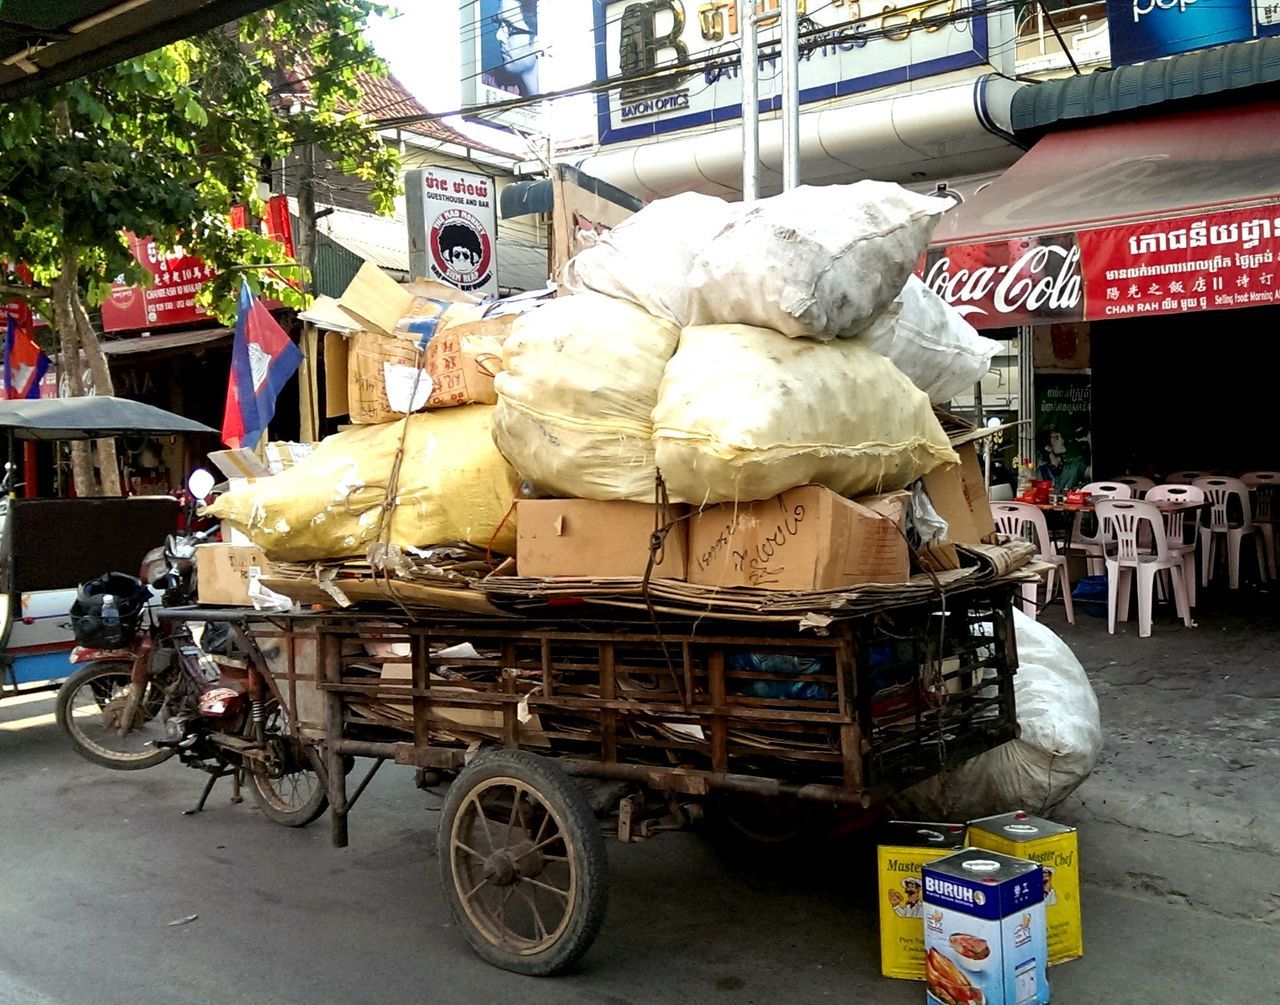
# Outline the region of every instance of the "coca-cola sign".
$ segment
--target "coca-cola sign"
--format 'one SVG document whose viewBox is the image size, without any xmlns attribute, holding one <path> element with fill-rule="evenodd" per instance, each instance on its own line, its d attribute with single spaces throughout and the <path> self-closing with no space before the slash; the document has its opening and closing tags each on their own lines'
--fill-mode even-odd
<svg viewBox="0 0 1280 1005">
<path fill-rule="evenodd" d="M 1280 302 L 1280 214 L 1271 206 L 1008 240 L 930 249 L 918 270 L 927 285 L 958 310 L 978 329 L 1241 307 Z"/>
<path fill-rule="evenodd" d="M 996 328 L 1023 324 L 1081 320 L 1084 315 L 1084 288 L 1080 251 L 1072 234 L 933 249 L 927 254 L 922 276 L 925 283 L 978 328 Z"/>
</svg>

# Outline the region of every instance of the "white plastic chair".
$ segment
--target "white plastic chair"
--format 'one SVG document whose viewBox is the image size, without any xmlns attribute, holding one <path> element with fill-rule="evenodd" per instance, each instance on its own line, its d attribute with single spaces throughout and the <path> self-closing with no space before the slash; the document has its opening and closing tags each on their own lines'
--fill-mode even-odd
<svg viewBox="0 0 1280 1005">
<path fill-rule="evenodd" d="M 1131 490 L 1131 498 L 1145 498 L 1145 494 L 1156 485 L 1154 480 L 1145 476 L 1126 475 L 1109 479 L 1109 482 L 1127 485 Z"/>
<path fill-rule="evenodd" d="M 1265 541 L 1269 573 L 1272 579 L 1277 579 L 1277 559 L 1275 529 L 1276 516 L 1280 514 L 1280 508 L 1277 504 L 1280 493 L 1280 472 L 1272 471 L 1254 471 L 1241 475 L 1240 479 L 1251 491 L 1252 514 L 1255 526 L 1262 535 Z"/>
<path fill-rule="evenodd" d="M 1196 511 L 1162 512 L 1168 548 L 1171 553 L 1183 558 L 1185 580 L 1189 607 L 1194 608 L 1196 604 L 1197 576 L 1196 556 L 1197 552 Z M 1197 504 L 1205 502 L 1205 493 L 1197 487 L 1179 484 L 1169 485 L 1154 486 L 1147 492 L 1145 500 L 1153 504 L 1163 501 Z M 1191 540 L 1187 540 L 1187 527 L 1193 528 Z M 1189 522 L 1186 518 L 1189 514 L 1193 517 Z"/>
<path fill-rule="evenodd" d="M 1250 496 L 1247 486 L 1239 479 L 1223 477 L 1198 478 L 1193 484 L 1204 491 L 1211 508 L 1200 522 L 1199 532 L 1203 557 L 1201 585 L 1207 587 L 1215 562 L 1216 542 L 1219 537 L 1225 537 L 1228 551 L 1229 588 L 1234 590 L 1239 588 L 1240 556 L 1243 537 L 1252 536 L 1256 546 L 1260 578 L 1266 581 L 1268 574 L 1268 565 L 1264 551 L 1264 542 L 1253 523 Z M 1229 509 L 1232 498 L 1237 500 L 1241 511 L 1241 523 L 1231 523 Z"/>
<path fill-rule="evenodd" d="M 1049 533 L 1044 513 L 1034 505 L 1014 502 L 994 502 L 989 506 L 997 531 L 1010 537 L 1031 541 L 1037 549 L 1036 558 L 1052 566 L 1046 574 L 1046 586 L 1045 601 L 1046 605 L 1052 601 L 1056 576 L 1061 575 L 1062 596 L 1068 623 L 1074 624 L 1074 613 L 1066 558 L 1059 553 Z"/>
<path fill-rule="evenodd" d="M 1096 509 L 1100 520 L 1107 524 L 1112 538 L 1107 554 L 1109 632 L 1114 635 L 1116 620 L 1127 621 L 1132 581 L 1136 573 L 1138 583 L 1139 637 L 1149 637 L 1151 633 L 1152 607 L 1155 580 L 1158 573 L 1168 572 L 1177 612 L 1187 627 L 1191 627 L 1191 617 L 1184 577 L 1183 559 L 1169 551 L 1162 518 L 1158 509 L 1150 502 L 1120 499 L 1100 501 Z M 1154 552 L 1144 552 L 1138 539 L 1149 535 Z"/>
<path fill-rule="evenodd" d="M 1104 561 L 1104 546 L 1108 538 L 1107 531 L 1100 518 L 1093 533 L 1088 535 L 1084 531 L 1084 512 L 1077 512 L 1075 517 L 1068 545 L 1069 550 L 1081 552 L 1085 555 L 1087 568 L 1090 575 L 1102 575 Z M 1102 499 L 1128 499 L 1132 497 L 1132 490 L 1130 486 L 1117 481 L 1104 481 L 1085 484 L 1079 491 L 1088 492 L 1094 501 Z"/>
<path fill-rule="evenodd" d="M 1171 472 L 1164 478 L 1164 484 L 1192 484 L 1198 478 L 1206 477 L 1208 473 L 1201 470 L 1184 470 L 1180 471 Z"/>
</svg>

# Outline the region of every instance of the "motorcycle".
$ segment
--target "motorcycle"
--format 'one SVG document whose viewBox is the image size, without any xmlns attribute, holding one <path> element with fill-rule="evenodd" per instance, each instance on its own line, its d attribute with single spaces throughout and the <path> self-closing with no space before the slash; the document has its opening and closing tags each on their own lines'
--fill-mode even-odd
<svg viewBox="0 0 1280 1005">
<path fill-rule="evenodd" d="M 174 757 L 210 775 L 198 802 L 187 814 L 201 812 L 218 778 L 232 777 L 232 802 L 241 802 L 241 784 L 247 780 L 255 801 L 269 819 L 284 826 L 304 826 L 320 816 L 328 806 L 319 756 L 313 747 L 289 734 L 287 718 L 264 676 L 242 657 L 237 631 L 224 622 L 203 624 L 199 638 L 189 622 L 156 618 L 155 599 L 165 608 L 193 603 L 196 546 L 216 531 L 173 535 L 146 556 L 140 578 L 113 572 L 81 585 L 71 616 L 78 643 L 69 660 L 79 668 L 60 687 L 56 704 L 56 720 L 78 754 L 96 764 L 116 770 L 144 770 Z"/>
</svg>

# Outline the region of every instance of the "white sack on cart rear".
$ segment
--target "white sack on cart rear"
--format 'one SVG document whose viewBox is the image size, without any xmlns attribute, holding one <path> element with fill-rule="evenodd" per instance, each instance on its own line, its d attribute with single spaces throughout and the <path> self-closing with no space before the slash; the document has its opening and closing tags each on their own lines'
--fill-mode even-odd
<svg viewBox="0 0 1280 1005">
<path fill-rule="evenodd" d="M 966 819 L 1018 809 L 1046 816 L 1092 773 L 1103 743 L 1097 699 L 1083 667 L 1064 641 L 1051 630 L 1015 609 L 1013 613 L 1020 667 L 1014 679 L 1020 737 L 962 764 L 959 768 L 912 787 L 895 800 L 900 809 L 919 815 L 919 819 Z"/>
</svg>

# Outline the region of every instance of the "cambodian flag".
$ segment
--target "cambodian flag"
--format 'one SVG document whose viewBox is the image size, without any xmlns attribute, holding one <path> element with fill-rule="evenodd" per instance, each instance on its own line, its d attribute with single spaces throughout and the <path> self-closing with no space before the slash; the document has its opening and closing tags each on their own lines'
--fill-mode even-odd
<svg viewBox="0 0 1280 1005">
<path fill-rule="evenodd" d="M 267 309 L 251 292 L 248 283 L 244 281 L 240 294 L 228 390 L 222 430 L 223 441 L 231 448 L 254 448 L 273 417 L 278 395 L 288 381 L 298 370 L 303 360 L 303 354 L 278 324 Z"/>
<path fill-rule="evenodd" d="M 40 397 L 39 383 L 50 366 L 50 361 L 27 331 L 19 328 L 14 317 L 9 315 L 3 353 L 3 390 L 5 399 L 31 399 Z"/>
</svg>

